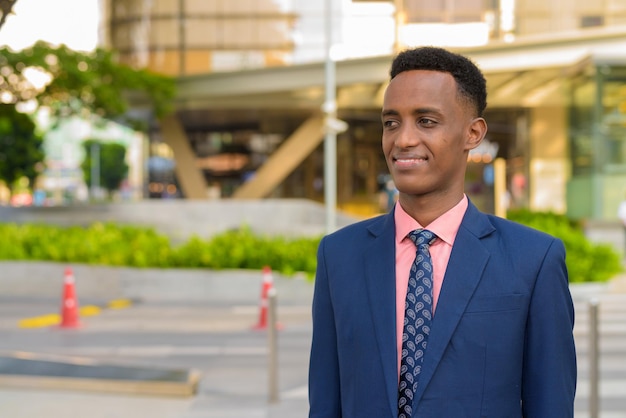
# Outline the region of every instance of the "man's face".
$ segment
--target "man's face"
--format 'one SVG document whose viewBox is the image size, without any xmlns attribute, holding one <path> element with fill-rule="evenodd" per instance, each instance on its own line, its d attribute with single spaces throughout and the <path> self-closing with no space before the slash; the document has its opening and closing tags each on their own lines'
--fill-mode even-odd
<svg viewBox="0 0 626 418">
<path fill-rule="evenodd" d="M 419 196 L 430 194 L 456 195 L 463 193 L 465 169 L 469 150 L 478 146 L 487 128 L 482 119 L 475 117 L 469 103 L 458 94 L 456 82 L 450 74 L 434 71 L 413 70 L 400 73 L 391 81 L 385 93 L 382 114 L 383 133 L 382 138 L 382 147 L 389 170 L 400 193 Z M 477 130 L 475 124 L 478 119 L 480 125 L 486 127 L 483 131 Z"/>
</svg>

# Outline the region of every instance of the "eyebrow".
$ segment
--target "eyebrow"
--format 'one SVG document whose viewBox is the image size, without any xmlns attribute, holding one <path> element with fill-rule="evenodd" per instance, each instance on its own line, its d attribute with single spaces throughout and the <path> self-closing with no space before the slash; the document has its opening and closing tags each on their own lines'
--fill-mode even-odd
<svg viewBox="0 0 626 418">
<path fill-rule="evenodd" d="M 423 107 L 425 108 L 417 108 L 412 110 L 411 114 L 414 115 L 418 115 L 431 114 L 442 115 L 442 112 L 435 108 Z M 392 109 L 386 109 L 388 110 L 383 109 L 381 113 L 381 117 L 390 116 L 396 116 L 400 114 L 401 113 L 396 110 Z"/>
<path fill-rule="evenodd" d="M 384 110 L 381 113 L 381 117 L 390 116 L 395 116 L 399 114 L 400 113 L 396 111 L 391 109 L 387 110 L 382 109 Z"/>
</svg>

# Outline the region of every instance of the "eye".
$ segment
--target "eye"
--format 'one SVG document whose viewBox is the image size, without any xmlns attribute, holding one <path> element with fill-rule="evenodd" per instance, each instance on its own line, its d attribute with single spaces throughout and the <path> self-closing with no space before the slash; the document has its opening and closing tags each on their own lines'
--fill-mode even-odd
<svg viewBox="0 0 626 418">
<path fill-rule="evenodd" d="M 393 128 L 397 126 L 398 124 L 398 122 L 394 120 L 386 120 L 384 121 L 383 122 L 383 127 L 386 128 Z"/>
<path fill-rule="evenodd" d="M 419 124 L 425 126 L 432 126 L 436 124 L 437 122 L 431 119 L 427 118 L 420 118 L 418 121 Z"/>
</svg>

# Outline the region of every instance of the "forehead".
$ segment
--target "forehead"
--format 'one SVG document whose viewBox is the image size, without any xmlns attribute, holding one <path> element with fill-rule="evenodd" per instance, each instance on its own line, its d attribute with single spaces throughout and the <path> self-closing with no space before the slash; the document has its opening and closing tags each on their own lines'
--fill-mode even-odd
<svg viewBox="0 0 626 418">
<path fill-rule="evenodd" d="M 391 80 L 386 90 L 384 98 L 385 107 L 392 102 L 405 101 L 415 102 L 420 101 L 455 101 L 458 97 L 458 91 L 456 81 L 452 75 L 444 72 L 425 70 L 412 70 L 403 72 L 399 74 Z"/>
</svg>

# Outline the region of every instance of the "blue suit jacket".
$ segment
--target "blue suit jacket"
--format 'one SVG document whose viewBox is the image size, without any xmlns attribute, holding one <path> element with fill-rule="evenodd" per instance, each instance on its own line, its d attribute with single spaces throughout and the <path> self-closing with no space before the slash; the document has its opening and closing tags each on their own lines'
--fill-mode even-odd
<svg viewBox="0 0 626 418">
<path fill-rule="evenodd" d="M 420 376 L 420 384 L 414 400 L 414 417 L 425 418 L 572 418 L 576 383 L 576 364 L 573 334 L 574 313 L 564 260 L 565 252 L 561 241 L 548 235 L 503 219 L 481 213 L 470 203 L 455 240 L 439 299 Z M 319 248 L 313 307 L 313 336 L 310 361 L 309 384 L 310 417 L 321 418 L 397 418 L 397 376 L 394 218 L 392 213 L 351 225 L 322 239 Z"/>
</svg>

